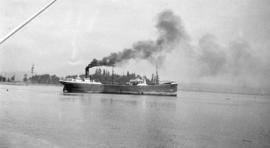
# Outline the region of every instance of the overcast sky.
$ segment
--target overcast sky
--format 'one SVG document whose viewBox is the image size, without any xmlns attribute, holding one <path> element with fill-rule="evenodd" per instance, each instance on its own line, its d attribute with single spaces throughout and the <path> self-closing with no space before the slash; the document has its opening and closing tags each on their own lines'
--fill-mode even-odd
<svg viewBox="0 0 270 148">
<path fill-rule="evenodd" d="M 177 15 L 181 17 L 184 27 L 190 38 L 190 43 L 196 45 L 199 39 L 206 34 L 211 34 L 216 37 L 220 45 L 227 45 L 230 41 L 241 39 L 247 41 L 257 54 L 263 58 L 269 58 L 263 55 L 269 54 L 270 40 L 270 1 L 266 0 L 90 0 L 57 0 L 51 7 L 0 46 L 0 72 L 21 71 L 30 71 L 31 65 L 36 64 L 36 73 L 47 73 L 61 75 L 84 73 L 85 66 L 94 58 L 100 59 L 108 55 L 112 52 L 120 51 L 131 46 L 135 41 L 154 39 L 157 37 L 157 31 L 155 27 L 157 15 L 164 10 L 170 9 Z M 47 4 L 50 0 L 0 0 L 0 38 L 4 37 L 9 32 Z M 186 78 L 190 71 L 190 64 L 180 52 L 173 52 L 168 54 L 164 66 L 160 68 L 160 72 L 164 79 L 174 79 L 180 81 Z M 116 70 L 122 73 L 128 70 L 148 75 L 149 76 L 155 69 L 152 65 L 143 60 L 141 61 L 131 61 Z"/>
</svg>

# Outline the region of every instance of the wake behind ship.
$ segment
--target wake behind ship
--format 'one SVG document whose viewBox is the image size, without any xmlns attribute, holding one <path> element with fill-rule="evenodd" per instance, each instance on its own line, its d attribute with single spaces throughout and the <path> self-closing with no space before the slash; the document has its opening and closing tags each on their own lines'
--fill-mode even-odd
<svg viewBox="0 0 270 148">
<path fill-rule="evenodd" d="M 86 71 L 85 78 L 82 78 L 78 77 L 74 79 L 75 78 L 70 78 L 59 81 L 64 85 L 63 91 L 65 92 L 72 93 L 101 93 L 122 94 L 126 94 L 147 95 L 154 95 L 173 96 L 177 96 L 177 83 L 173 82 L 168 82 L 152 84 L 147 84 L 145 80 L 140 78 L 133 79 L 131 80 L 126 84 L 103 84 L 94 80 L 91 79 L 88 75 L 89 71 L 88 70 L 90 69 L 86 69 Z"/>
</svg>

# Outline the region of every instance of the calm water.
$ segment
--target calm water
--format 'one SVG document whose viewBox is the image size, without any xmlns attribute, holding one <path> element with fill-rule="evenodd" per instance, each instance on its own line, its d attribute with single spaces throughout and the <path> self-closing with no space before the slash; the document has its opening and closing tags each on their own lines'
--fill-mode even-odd
<svg viewBox="0 0 270 148">
<path fill-rule="evenodd" d="M 69 148 L 92 147 L 109 148 L 113 147 L 118 148 L 124 147 L 133 148 L 139 148 L 143 147 L 150 148 L 176 147 L 197 148 L 215 148 L 219 147 L 246 148 L 250 147 L 263 148 L 270 148 L 270 96 L 260 96 L 210 93 L 196 92 L 179 92 L 177 97 L 140 96 L 130 95 L 90 94 L 62 94 L 62 87 L 52 86 L 26 86 L 0 85 L 0 148 L 13 148 L 22 147 L 31 148 L 44 147 Z"/>
</svg>

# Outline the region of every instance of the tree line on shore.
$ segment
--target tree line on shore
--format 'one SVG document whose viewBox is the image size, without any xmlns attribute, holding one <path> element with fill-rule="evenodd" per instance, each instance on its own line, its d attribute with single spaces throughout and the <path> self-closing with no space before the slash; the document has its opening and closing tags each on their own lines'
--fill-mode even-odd
<svg viewBox="0 0 270 148">
<path fill-rule="evenodd" d="M 117 74 L 112 71 L 112 72 L 109 71 L 105 69 L 97 68 L 94 73 L 90 75 L 91 80 L 94 80 L 100 82 L 104 84 L 127 84 L 130 80 L 138 78 L 146 80 L 146 83 L 149 84 L 155 84 L 158 80 L 158 76 L 153 74 L 152 75 L 151 79 L 147 78 L 146 76 L 142 76 L 138 74 L 134 73 L 130 73 L 129 71 L 125 74 Z M 55 75 L 46 74 L 34 75 L 28 78 L 27 74 L 24 74 L 23 80 L 22 81 L 26 83 L 31 83 L 50 84 L 59 84 L 59 81 L 61 78 Z M 9 78 L 0 75 L 0 82 L 15 82 L 15 75 Z M 69 75 L 65 77 L 68 78 L 75 78 L 79 75 Z M 82 79 L 85 79 L 85 75 L 83 74 L 82 74 L 78 76 Z"/>
<path fill-rule="evenodd" d="M 147 78 L 146 76 L 142 76 L 133 72 L 134 73 L 132 73 L 128 71 L 124 74 L 118 74 L 113 72 L 113 71 L 111 72 L 105 69 L 97 68 L 93 74 L 91 76 L 90 74 L 90 79 L 93 80 L 100 82 L 104 84 L 126 84 L 131 81 L 130 80 L 138 78 L 140 79 L 144 79 L 145 80 L 147 84 L 154 84 L 158 82 L 156 81 L 159 81 L 158 75 L 154 75 L 153 73 L 151 79 Z M 79 75 L 70 75 L 65 78 L 75 78 Z M 85 77 L 85 76 L 86 75 L 82 74 L 78 76 L 82 79 L 86 78 Z"/>
<path fill-rule="evenodd" d="M 13 75 L 13 76 L 9 78 L 10 77 L 5 77 L 0 75 L 0 82 L 14 82 L 15 80 L 15 75 Z"/>
<path fill-rule="evenodd" d="M 59 77 L 55 75 L 43 74 L 39 75 L 35 75 L 31 77 L 29 77 L 28 79 L 27 74 L 24 74 L 23 80 L 22 81 L 26 83 L 33 83 L 50 84 L 59 84 L 60 77 L 59 79 Z M 15 75 L 11 76 L 13 77 L 9 77 L 1 76 L 0 74 L 0 82 L 19 82 L 15 80 Z"/>
</svg>

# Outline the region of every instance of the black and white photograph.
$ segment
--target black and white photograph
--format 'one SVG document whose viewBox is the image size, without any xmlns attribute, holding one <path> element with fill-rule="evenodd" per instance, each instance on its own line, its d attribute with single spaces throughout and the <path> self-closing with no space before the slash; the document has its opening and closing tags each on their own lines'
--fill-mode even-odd
<svg viewBox="0 0 270 148">
<path fill-rule="evenodd" d="M 270 148 L 270 0 L 264 0 L 0 0 L 0 148 Z"/>
</svg>

